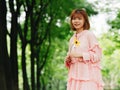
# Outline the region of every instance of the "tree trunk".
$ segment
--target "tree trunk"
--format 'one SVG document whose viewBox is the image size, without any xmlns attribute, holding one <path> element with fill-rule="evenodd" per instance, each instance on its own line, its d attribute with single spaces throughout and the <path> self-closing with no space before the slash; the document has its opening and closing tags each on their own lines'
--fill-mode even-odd
<svg viewBox="0 0 120 90">
<path fill-rule="evenodd" d="M 11 25 L 12 23 L 11 32 L 11 39 L 10 52 L 10 59 L 12 67 L 12 75 L 14 82 L 14 89 L 17 90 L 18 90 L 18 67 L 17 54 L 17 26 L 16 28 L 17 24 L 17 20 L 16 22 L 17 18 L 17 17 L 18 16 L 14 15 L 12 17 L 12 21 Z"/>
<path fill-rule="evenodd" d="M 23 78 L 23 90 L 30 90 L 28 82 L 27 74 L 26 69 L 26 64 L 25 59 L 26 61 L 25 54 L 25 47 L 26 47 L 24 42 L 21 44 L 23 44 L 22 47 L 22 66 Z"/>
<path fill-rule="evenodd" d="M 0 81 L 1 79 L 0 84 L 0 90 L 14 90 L 13 87 L 13 83 L 11 73 L 11 65 L 9 59 L 7 48 L 7 42 L 6 38 L 7 32 L 6 17 L 7 10 L 6 5 L 6 4 L 5 0 L 0 0 Z"/>
<path fill-rule="evenodd" d="M 26 63 L 25 50 L 26 50 L 27 40 L 26 40 L 28 28 L 28 23 L 29 13 L 26 12 L 25 22 L 24 29 L 23 33 L 25 34 L 22 34 L 22 30 L 20 30 L 20 33 L 19 33 L 21 37 L 22 45 L 22 66 L 23 80 L 23 90 L 30 90 L 30 86 L 29 86 L 27 74 L 26 67 L 27 66 Z"/>
<path fill-rule="evenodd" d="M 34 42 L 35 38 L 35 33 L 34 22 L 33 24 L 34 20 L 33 17 L 33 13 L 32 11 L 30 16 L 31 28 L 31 40 L 30 44 L 31 54 L 31 85 L 32 83 L 31 87 L 32 85 L 32 90 L 35 90 L 35 59 L 34 61 L 35 57 L 35 52 L 34 48 L 35 44 Z"/>
<path fill-rule="evenodd" d="M 37 59 L 36 64 L 37 64 L 36 69 L 37 70 L 36 72 L 37 74 L 36 73 L 37 77 L 36 75 L 37 79 L 37 90 L 40 90 L 40 77 L 39 64 L 39 55 L 37 55 Z"/>
<path fill-rule="evenodd" d="M 14 90 L 18 90 L 18 68 L 17 53 L 17 43 L 18 29 L 18 24 L 17 20 L 18 14 L 17 9 L 16 12 L 14 8 L 15 6 L 14 1 L 13 0 L 9 0 L 10 11 L 12 16 L 11 19 L 11 30 L 10 37 L 11 35 L 10 40 L 10 58 L 12 69 L 12 76 L 14 83 Z"/>
<path fill-rule="evenodd" d="M 6 79 L 5 79 L 5 72 L 4 73 L 3 62 L 1 60 L 3 60 L 3 59 L 0 60 L 0 90 L 7 90 L 7 88 L 6 88 Z M 1 56 L 2 54 L 0 53 L 0 59 L 2 56 Z M 0 51 L 1 52 L 1 51 Z"/>
</svg>

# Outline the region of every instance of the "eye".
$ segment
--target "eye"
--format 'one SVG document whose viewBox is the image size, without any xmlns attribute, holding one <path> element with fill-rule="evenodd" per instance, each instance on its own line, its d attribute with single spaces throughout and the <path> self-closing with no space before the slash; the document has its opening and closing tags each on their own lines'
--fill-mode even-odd
<svg viewBox="0 0 120 90">
<path fill-rule="evenodd" d="M 80 18 L 72 18 L 72 20 L 80 20 Z"/>
<path fill-rule="evenodd" d="M 80 20 L 83 18 L 81 17 L 77 18 Z"/>
<path fill-rule="evenodd" d="M 73 17 L 72 20 L 75 20 L 77 18 Z"/>
</svg>

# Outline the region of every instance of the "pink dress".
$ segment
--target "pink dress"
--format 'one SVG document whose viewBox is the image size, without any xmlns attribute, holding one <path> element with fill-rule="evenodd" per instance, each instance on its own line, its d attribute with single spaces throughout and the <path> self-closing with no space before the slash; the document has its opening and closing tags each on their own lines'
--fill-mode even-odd
<svg viewBox="0 0 120 90">
<path fill-rule="evenodd" d="M 65 64 L 69 71 L 68 70 L 68 75 L 67 90 L 103 90 L 103 84 L 101 72 L 100 62 L 102 55 L 102 51 L 95 36 L 92 32 L 88 30 L 86 30 L 82 31 L 83 32 L 77 34 L 78 40 L 80 41 L 80 45 L 79 46 L 75 46 L 74 44 L 74 40 L 75 34 L 71 37 L 69 44 L 69 49 L 68 53 L 72 52 L 72 51 L 76 52 L 80 53 L 78 52 L 82 53 L 83 57 L 84 58 L 71 58 L 72 61 L 69 63 L 65 62 Z M 82 61 L 79 60 L 81 59 Z"/>
</svg>

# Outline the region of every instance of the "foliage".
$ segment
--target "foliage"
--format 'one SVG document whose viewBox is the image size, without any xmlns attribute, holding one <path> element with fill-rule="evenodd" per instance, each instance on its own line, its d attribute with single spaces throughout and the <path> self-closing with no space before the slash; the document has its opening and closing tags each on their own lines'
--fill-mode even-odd
<svg viewBox="0 0 120 90">
<path fill-rule="evenodd" d="M 120 68 L 120 63 L 119 65 L 120 57 L 119 55 L 120 51 L 120 41 L 119 30 L 120 28 L 118 24 L 119 24 L 119 19 L 120 21 L 119 13 L 118 15 L 115 20 L 114 20 L 108 23 L 112 26 L 110 27 L 112 27 L 107 33 L 103 34 L 100 40 L 101 45 L 103 49 L 103 55 L 104 53 L 103 57 L 102 62 L 103 69 L 102 67 L 102 72 L 105 83 L 105 88 L 108 89 L 112 89 L 119 90 L 120 86 L 119 88 L 120 81 L 119 83 L 120 77 L 119 78 L 120 73 L 118 71 Z"/>
<path fill-rule="evenodd" d="M 9 50 L 9 54 L 7 61 L 10 57 L 10 60 L 7 62 L 10 63 L 11 72 L 10 75 L 6 75 L 8 79 L 12 79 L 9 81 L 13 86 L 14 90 L 18 90 L 18 83 L 19 85 L 19 89 L 22 90 L 65 90 L 66 86 L 67 76 L 67 71 L 64 65 L 64 58 L 66 55 L 68 48 L 68 42 L 70 38 L 73 33 L 70 29 L 69 22 L 69 16 L 72 10 L 76 8 L 83 8 L 87 11 L 88 15 L 95 14 L 97 13 L 92 9 L 92 6 L 85 1 L 83 0 L 68 0 L 70 1 L 64 0 L 12 0 L 7 0 L 6 4 L 5 2 L 3 3 L 7 5 L 7 13 L 9 13 L 10 17 L 9 17 L 11 28 L 7 28 L 7 31 L 3 30 L 4 34 L 5 33 L 4 37 L 8 36 L 7 42 L 9 42 L 8 45 L 5 42 L 3 46 L 7 45 Z M 4 23 L 5 29 L 7 26 L 6 22 Z M 6 68 L 5 72 L 9 73 Z M 6 56 L 7 54 L 7 46 L 6 49 Z M 7 24 L 9 22 L 7 19 Z M 11 83 L 12 81 L 14 79 L 13 83 Z M 10 86 L 10 85 L 8 84 L 9 85 L 8 90 Z"/>
</svg>

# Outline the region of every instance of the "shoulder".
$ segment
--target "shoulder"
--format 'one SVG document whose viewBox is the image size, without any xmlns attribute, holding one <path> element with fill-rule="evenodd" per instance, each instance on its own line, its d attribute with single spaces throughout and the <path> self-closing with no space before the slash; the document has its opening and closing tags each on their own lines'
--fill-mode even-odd
<svg viewBox="0 0 120 90">
<path fill-rule="evenodd" d="M 90 30 L 86 30 L 84 31 L 88 34 L 86 35 L 94 35 L 94 33 Z"/>
<path fill-rule="evenodd" d="M 89 37 L 96 37 L 94 33 L 90 30 L 86 30 L 86 35 Z"/>
<path fill-rule="evenodd" d="M 88 40 L 94 42 L 98 42 L 98 40 L 94 33 L 90 30 L 87 30 L 86 33 L 87 36 L 86 36 Z"/>
</svg>

